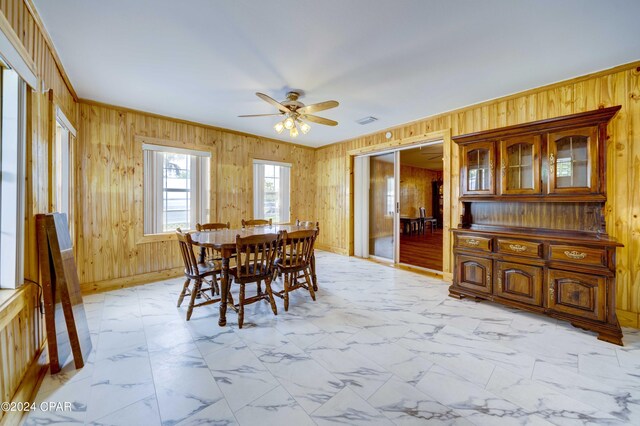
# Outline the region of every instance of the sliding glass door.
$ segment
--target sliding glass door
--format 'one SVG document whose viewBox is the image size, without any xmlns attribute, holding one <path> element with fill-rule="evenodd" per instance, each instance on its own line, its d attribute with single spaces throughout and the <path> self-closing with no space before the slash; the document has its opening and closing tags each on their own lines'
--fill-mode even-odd
<svg viewBox="0 0 640 426">
<path fill-rule="evenodd" d="M 369 169 L 369 221 L 369 251 L 370 255 L 396 262 L 396 247 L 395 242 L 397 238 L 397 196 L 396 161 L 396 152 L 386 154 L 370 156 Z"/>
</svg>

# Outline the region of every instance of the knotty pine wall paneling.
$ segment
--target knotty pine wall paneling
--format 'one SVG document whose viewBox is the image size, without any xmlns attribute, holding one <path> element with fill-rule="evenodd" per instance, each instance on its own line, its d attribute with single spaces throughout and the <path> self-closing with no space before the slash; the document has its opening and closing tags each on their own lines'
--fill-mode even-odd
<svg viewBox="0 0 640 426">
<path fill-rule="evenodd" d="M 143 207 L 142 200 L 143 167 L 140 139 L 146 139 L 154 143 L 211 151 L 213 158 L 211 196 L 211 221 L 230 222 L 232 227 L 239 227 L 242 218 L 251 218 L 253 214 L 253 158 L 292 163 L 291 190 L 291 219 L 315 220 L 315 184 L 314 149 L 305 147 L 130 110 L 92 103 L 81 102 L 78 144 L 78 174 L 84 177 L 78 181 L 78 203 L 76 207 L 78 218 L 78 269 L 84 292 L 132 284 L 140 280 L 159 279 L 180 274 L 181 259 L 174 235 L 151 239 L 142 236 Z"/>
<path fill-rule="evenodd" d="M 44 318 L 38 311 L 38 295 L 37 286 L 30 284 L 25 284 L 0 306 L 0 401 L 6 402 L 10 401 L 19 402 L 29 401 L 35 390 L 36 385 L 48 368 L 45 344 Z M 0 424 L 4 426 L 19 424 L 22 412 L 7 412 L 0 410 Z"/>
<path fill-rule="evenodd" d="M 401 216 L 419 217 L 419 207 L 425 207 L 427 217 L 433 216 L 432 195 L 432 182 L 442 176 L 442 172 L 411 166 L 401 165 L 400 170 L 400 212 Z"/>
</svg>

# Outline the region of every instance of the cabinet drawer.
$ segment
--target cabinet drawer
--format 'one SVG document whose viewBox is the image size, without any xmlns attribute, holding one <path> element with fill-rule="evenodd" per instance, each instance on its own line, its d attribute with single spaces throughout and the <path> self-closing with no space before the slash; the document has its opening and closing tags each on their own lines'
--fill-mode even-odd
<svg viewBox="0 0 640 426">
<path fill-rule="evenodd" d="M 586 265 L 606 266 L 606 254 L 604 249 L 592 248 L 578 246 L 564 245 L 550 245 L 550 260 L 555 260 L 569 262 Z"/>
<path fill-rule="evenodd" d="M 497 251 L 501 253 L 510 254 L 515 254 L 523 256 L 540 258 L 542 255 L 542 245 L 541 243 L 526 241 L 517 240 L 497 239 Z"/>
<path fill-rule="evenodd" d="M 458 255 L 456 258 L 456 272 L 459 286 L 467 289 L 486 294 L 490 294 L 492 290 L 492 261 L 486 258 Z"/>
<path fill-rule="evenodd" d="M 542 267 L 526 265 L 515 263 L 498 261 L 496 264 L 496 272 L 495 272 L 497 284 L 494 288 L 494 294 L 500 297 L 525 303 L 537 306 L 542 306 Z"/>
<path fill-rule="evenodd" d="M 485 251 L 491 251 L 491 238 L 482 237 L 471 235 L 457 235 L 457 246 L 459 247 L 475 249 Z"/>
<path fill-rule="evenodd" d="M 606 291 L 607 281 L 606 277 L 551 269 L 548 269 L 548 285 L 549 289 L 548 308 L 554 311 L 573 315 L 593 320 L 604 321 L 606 318 Z"/>
</svg>

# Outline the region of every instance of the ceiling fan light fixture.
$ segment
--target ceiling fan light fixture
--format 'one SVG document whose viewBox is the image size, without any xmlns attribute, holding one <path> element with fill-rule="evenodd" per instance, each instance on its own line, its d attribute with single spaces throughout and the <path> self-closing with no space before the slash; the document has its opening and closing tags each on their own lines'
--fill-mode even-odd
<svg viewBox="0 0 640 426">
<path fill-rule="evenodd" d="M 307 134 L 311 129 L 310 125 L 304 122 L 300 122 L 300 130 L 301 130 L 303 134 Z"/>
<path fill-rule="evenodd" d="M 295 123 L 293 118 L 291 117 L 287 117 L 284 121 L 283 126 L 288 130 L 290 130 L 295 127 Z"/>
<path fill-rule="evenodd" d="M 269 114 L 261 114 L 241 115 L 238 117 L 253 117 L 276 116 L 281 117 L 281 121 L 277 122 L 273 127 L 276 132 L 280 135 L 285 129 L 289 131 L 290 137 L 294 138 L 298 136 L 301 131 L 305 135 L 311 130 L 311 126 L 305 121 L 310 121 L 314 123 L 329 126 L 336 126 L 339 122 L 315 115 L 316 112 L 322 111 L 334 108 L 340 104 L 334 100 L 326 101 L 309 105 L 306 105 L 298 100 L 301 94 L 300 92 L 291 91 L 287 93 L 287 100 L 280 102 L 263 93 L 256 92 L 256 96 L 262 100 L 277 108 L 278 112 Z"/>
</svg>

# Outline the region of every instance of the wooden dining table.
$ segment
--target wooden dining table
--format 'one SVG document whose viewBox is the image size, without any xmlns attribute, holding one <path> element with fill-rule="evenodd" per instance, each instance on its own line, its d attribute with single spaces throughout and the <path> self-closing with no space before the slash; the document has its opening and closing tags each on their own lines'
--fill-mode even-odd
<svg viewBox="0 0 640 426">
<path fill-rule="evenodd" d="M 193 244 L 201 247 L 212 248 L 220 252 L 222 260 L 221 298 L 220 307 L 219 326 L 226 326 L 226 319 L 227 301 L 230 290 L 229 271 L 230 260 L 236 252 L 236 236 L 244 237 L 256 235 L 277 234 L 283 231 L 290 232 L 301 230 L 315 229 L 315 226 L 279 225 L 258 226 L 236 229 L 222 229 L 211 231 L 194 232 L 191 236 Z M 315 253 L 311 258 L 312 282 L 313 286 L 317 291 L 317 280 L 315 268 Z M 200 263 L 204 260 L 201 254 Z"/>
</svg>

